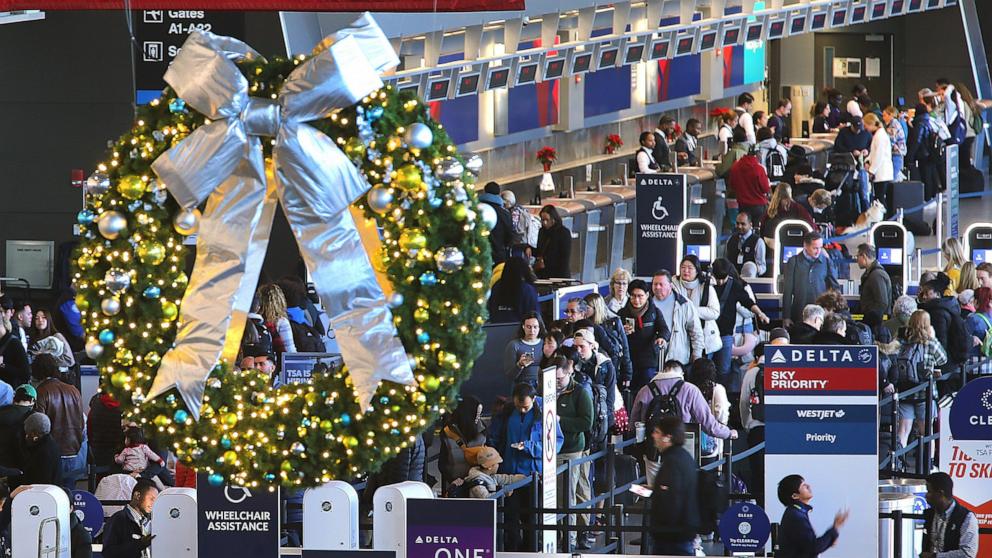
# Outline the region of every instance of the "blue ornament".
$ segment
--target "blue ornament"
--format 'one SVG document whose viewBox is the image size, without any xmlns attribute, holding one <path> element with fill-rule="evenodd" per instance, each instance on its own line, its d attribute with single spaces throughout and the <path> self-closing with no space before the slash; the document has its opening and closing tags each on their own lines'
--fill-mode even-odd
<svg viewBox="0 0 992 558">
<path fill-rule="evenodd" d="M 150 299 L 154 299 L 158 298 L 161 294 L 161 289 L 156 286 L 149 286 L 144 289 L 143 294 L 144 298 Z"/>
<path fill-rule="evenodd" d="M 176 401 L 176 399 L 175 395 L 171 394 L 170 395 L 166 397 L 166 402 L 170 405 L 175 405 Z"/>
<path fill-rule="evenodd" d="M 389 403 L 389 398 L 386 396 L 381 396 L 379 402 L 383 405 L 388 405 Z"/>
<path fill-rule="evenodd" d="M 303 420 L 302 418 L 301 425 L 303 427 L 310 427 L 311 423 L 311 420 L 308 418 L 304 418 Z"/>
<path fill-rule="evenodd" d="M 340 420 L 341 424 L 345 426 L 349 426 L 351 422 L 351 418 L 349 414 L 346 413 L 341 415 Z"/>
<path fill-rule="evenodd" d="M 275 474 L 271 473 L 266 473 L 263 478 L 268 482 L 270 482 L 274 481 L 276 477 Z"/>
<path fill-rule="evenodd" d="M 225 449 L 230 449 L 232 442 L 230 438 L 226 436 L 223 436 L 220 441 L 221 446 Z"/>
<path fill-rule="evenodd" d="M 437 278 L 434 273 L 430 271 L 426 271 L 420 275 L 419 280 L 422 286 L 433 286 L 437 284 Z"/>
<path fill-rule="evenodd" d="M 429 199 L 429 204 L 431 208 L 436 209 L 440 207 L 443 203 L 443 199 L 439 197 L 433 197 Z"/>
<path fill-rule="evenodd" d="M 211 486 L 218 487 L 224 484 L 224 476 L 217 473 L 215 473 L 208 476 L 208 481 Z"/>
<path fill-rule="evenodd" d="M 390 432 L 391 435 L 395 436 L 400 434 L 400 431 L 397 429 L 391 429 Z"/>
<path fill-rule="evenodd" d="M 417 340 L 419 344 L 425 344 L 429 342 L 430 338 L 429 334 L 425 332 L 422 332 L 417 335 Z"/>
<path fill-rule="evenodd" d="M 180 424 L 185 423 L 189 416 L 188 412 L 182 409 L 178 409 L 174 414 L 173 418 L 175 423 L 179 423 Z"/>
<path fill-rule="evenodd" d="M 186 112 L 186 104 L 184 100 L 180 98 L 176 98 L 169 102 L 169 111 L 173 113 Z"/>
<path fill-rule="evenodd" d="M 384 110 L 381 106 L 377 106 L 368 110 L 367 113 L 369 120 L 372 121 L 379 119 L 383 114 Z"/>
<path fill-rule="evenodd" d="M 109 329 L 104 329 L 99 332 L 98 337 L 101 344 L 106 345 L 112 344 L 115 340 L 115 335 L 113 331 Z"/>
<path fill-rule="evenodd" d="M 85 209 L 78 212 L 77 217 L 77 222 L 81 225 L 89 225 L 95 220 L 96 216 L 93 212 L 87 209 Z"/>
</svg>

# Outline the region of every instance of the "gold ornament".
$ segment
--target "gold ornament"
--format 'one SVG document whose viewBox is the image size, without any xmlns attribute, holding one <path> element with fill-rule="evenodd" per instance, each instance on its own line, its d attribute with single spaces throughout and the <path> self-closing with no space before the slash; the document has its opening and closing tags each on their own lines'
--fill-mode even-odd
<svg viewBox="0 0 992 558">
<path fill-rule="evenodd" d="M 144 181 L 138 176 L 132 175 L 128 175 L 119 179 L 117 188 L 121 195 L 125 198 L 132 201 L 140 199 L 144 194 L 146 189 Z"/>
<path fill-rule="evenodd" d="M 91 254 L 85 253 L 76 260 L 78 265 L 81 270 L 87 270 L 92 268 L 97 263 L 95 258 Z"/>
<path fill-rule="evenodd" d="M 422 178 L 421 171 L 415 166 L 411 164 L 405 164 L 396 171 L 395 184 L 400 188 L 411 191 L 421 189 L 424 185 Z"/>
<path fill-rule="evenodd" d="M 160 243 L 156 241 L 143 241 L 138 245 L 137 254 L 142 263 L 148 265 L 159 265 L 165 260 L 166 254 L 165 247 Z"/>
<path fill-rule="evenodd" d="M 430 375 L 425 377 L 421 385 L 425 391 L 432 392 L 437 391 L 440 387 L 440 380 L 436 376 Z"/>
<path fill-rule="evenodd" d="M 468 215 L 468 208 L 463 204 L 458 204 L 453 207 L 453 216 L 458 222 L 465 221 Z"/>
<path fill-rule="evenodd" d="M 233 427 L 237 425 L 238 419 L 237 415 L 234 413 L 227 413 L 222 417 L 222 421 L 225 425 L 229 427 Z"/>
<path fill-rule="evenodd" d="M 427 239 L 423 232 L 418 228 L 410 228 L 404 230 L 401 234 L 399 241 L 400 247 L 405 250 L 417 250 L 425 248 L 427 244 Z"/>
<path fill-rule="evenodd" d="M 418 322 L 426 322 L 430 317 L 428 310 L 425 308 L 417 308 L 413 314 L 414 319 Z"/>
<path fill-rule="evenodd" d="M 163 315 L 167 320 L 172 321 L 177 317 L 178 313 L 178 308 L 176 304 L 172 302 L 167 300 L 163 300 L 161 304 Z"/>
<path fill-rule="evenodd" d="M 164 415 L 157 415 L 153 420 L 153 424 L 161 428 L 166 427 L 170 422 L 168 418 Z"/>
<path fill-rule="evenodd" d="M 151 366 L 155 366 L 161 361 L 161 357 L 158 353 L 154 351 L 150 351 L 144 355 L 143 359 L 145 364 Z"/>
<path fill-rule="evenodd" d="M 82 312 L 84 312 L 89 309 L 90 304 L 89 301 L 84 294 L 77 294 L 75 298 L 75 302 L 78 309 Z"/>
<path fill-rule="evenodd" d="M 359 138 L 351 138 L 345 143 L 344 150 L 345 154 L 352 160 L 360 159 L 365 156 L 366 146 Z"/>
<path fill-rule="evenodd" d="M 119 364 L 125 366 L 129 366 L 133 364 L 134 360 L 133 354 L 130 350 L 125 347 L 120 347 L 117 351 L 115 357 L 115 361 Z"/>
<path fill-rule="evenodd" d="M 236 452 L 232 450 L 229 450 L 224 452 L 223 456 L 223 460 L 228 464 L 232 464 L 236 462 L 238 458 L 238 456 Z"/>
<path fill-rule="evenodd" d="M 119 371 L 114 373 L 111 377 L 111 382 L 113 386 L 118 388 L 122 388 L 128 383 L 130 379 L 126 372 Z"/>
</svg>

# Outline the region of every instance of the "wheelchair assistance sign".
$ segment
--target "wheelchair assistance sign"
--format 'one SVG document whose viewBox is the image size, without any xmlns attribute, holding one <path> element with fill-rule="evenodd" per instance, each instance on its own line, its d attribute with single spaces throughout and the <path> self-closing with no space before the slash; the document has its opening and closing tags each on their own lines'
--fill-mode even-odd
<svg viewBox="0 0 992 558">
<path fill-rule="evenodd" d="M 764 379 L 765 401 L 765 503 L 770 520 L 779 522 L 785 509 L 776 496 L 779 480 L 789 475 L 800 474 L 812 488 L 814 512 L 809 516 L 818 534 L 830 527 L 835 513 L 842 509 L 850 509 L 851 519 L 845 526 L 837 545 L 820 555 L 824 557 L 846 557 L 864 555 L 864 548 L 877 548 L 878 532 L 877 476 L 878 472 L 878 348 L 873 346 L 819 346 L 790 345 L 765 347 Z M 843 490 L 837 490 L 838 472 L 843 472 Z"/>
<path fill-rule="evenodd" d="M 680 224 L 687 218 L 688 181 L 687 174 L 637 174 L 635 178 L 636 197 L 638 201 L 636 213 L 634 274 L 638 276 L 649 276 L 659 269 L 675 270 L 678 263 L 677 240 Z"/>
</svg>

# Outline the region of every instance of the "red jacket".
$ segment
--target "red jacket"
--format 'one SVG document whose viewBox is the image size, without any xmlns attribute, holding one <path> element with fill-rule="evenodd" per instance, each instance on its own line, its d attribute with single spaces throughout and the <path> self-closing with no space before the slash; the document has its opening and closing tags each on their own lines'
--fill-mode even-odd
<svg viewBox="0 0 992 558">
<path fill-rule="evenodd" d="M 744 206 L 758 206 L 767 204 L 770 191 L 770 184 L 765 169 L 754 155 L 747 155 L 733 164 L 728 175 L 728 183 L 731 190 L 735 195 L 739 205 Z"/>
</svg>

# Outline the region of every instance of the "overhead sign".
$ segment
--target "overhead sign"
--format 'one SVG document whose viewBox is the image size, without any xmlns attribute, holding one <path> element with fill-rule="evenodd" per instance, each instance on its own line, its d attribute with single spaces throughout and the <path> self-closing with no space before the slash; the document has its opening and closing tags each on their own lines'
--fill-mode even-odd
<svg viewBox="0 0 992 558">
<path fill-rule="evenodd" d="M 103 529 L 105 520 L 103 506 L 93 493 L 81 490 L 73 490 L 71 504 L 74 512 L 77 516 L 85 529 L 94 537 Z"/>
<path fill-rule="evenodd" d="M 188 35 L 196 31 L 203 31 L 243 39 L 245 32 L 245 16 L 243 12 L 221 12 L 195 9 L 170 10 L 166 9 L 149 9 L 145 10 L 133 10 L 131 15 L 134 27 L 135 43 L 135 83 L 136 93 L 139 104 L 143 104 L 159 96 L 162 89 L 166 86 L 163 77 L 169 65 L 181 48 Z M 132 2 L 132 7 L 138 2 Z"/>
<path fill-rule="evenodd" d="M 553 509 L 557 507 L 557 431 L 558 425 L 556 368 L 550 367 L 542 370 L 542 389 L 541 393 L 543 409 L 542 461 L 542 507 Z M 553 530 L 543 530 L 542 535 L 542 543 L 541 547 L 544 554 L 555 554 L 557 550 L 557 532 Z M 557 513 L 544 513 L 542 519 L 543 526 L 557 526 Z"/>
<path fill-rule="evenodd" d="M 279 377 L 282 384 L 312 384 L 313 376 L 336 371 L 344 364 L 340 354 L 332 353 L 284 353 Z"/>
<path fill-rule="evenodd" d="M 954 492 L 958 502 L 974 512 L 979 522 L 979 529 L 992 529 L 992 377 L 983 377 L 967 383 L 958 393 L 949 411 L 940 411 L 940 469 L 950 475 L 954 483 Z M 979 558 L 989 558 L 992 554 L 992 535 L 980 535 Z"/>
<path fill-rule="evenodd" d="M 312 550 L 302 549 L 302 558 L 396 558 L 396 551 L 372 550 Z"/>
<path fill-rule="evenodd" d="M 960 210 L 960 179 L 959 174 L 960 164 L 959 160 L 960 154 L 958 145 L 948 145 L 945 149 L 945 175 L 947 219 L 946 220 L 946 238 L 958 238 L 960 220 L 959 216 Z"/>
<path fill-rule="evenodd" d="M 636 276 L 650 276 L 660 269 L 675 270 L 678 263 L 677 244 L 679 227 L 687 215 L 687 174 L 636 174 L 636 182 L 637 210 L 636 214 L 634 271 Z"/>
<path fill-rule="evenodd" d="M 760 506 L 752 503 L 738 503 L 729 507 L 721 516 L 719 527 L 720 539 L 726 550 L 735 553 L 755 553 L 764 547 L 770 535 L 771 527 L 768 517 Z"/>
<path fill-rule="evenodd" d="M 293 11 L 372 12 L 450 12 L 524 10 L 524 0 L 338 0 L 331 2 L 324 0 L 201 0 L 197 1 L 175 0 L 130 0 L 130 7 L 140 10 L 146 8 L 153 10 L 167 8 L 218 10 Z M 106 10 L 120 11 L 122 0 L 0 0 L 0 11 L 35 10 Z"/>
<path fill-rule="evenodd" d="M 850 510 L 850 517 L 836 546 L 820 555 L 824 557 L 859 556 L 866 549 L 878 546 L 878 502 L 877 493 L 878 455 L 878 349 L 873 346 L 813 346 L 792 345 L 765 347 L 765 501 L 770 519 L 779 521 L 785 509 L 776 496 L 780 479 L 792 474 L 799 474 L 813 487 L 815 511 L 810 516 L 815 532 L 822 533 L 830 527 L 835 513 L 842 509 Z M 844 471 L 844 490 L 835 490 L 838 471 Z"/>
<path fill-rule="evenodd" d="M 496 550 L 496 501 L 488 499 L 411 499 L 406 501 L 407 541 L 407 558 L 494 558 Z"/>
<path fill-rule="evenodd" d="M 271 491 L 266 488 L 252 489 L 227 485 L 217 487 L 210 485 L 207 474 L 197 474 L 198 556 L 227 556 L 236 548 L 239 558 L 278 558 L 280 542 L 279 490 Z"/>
</svg>

